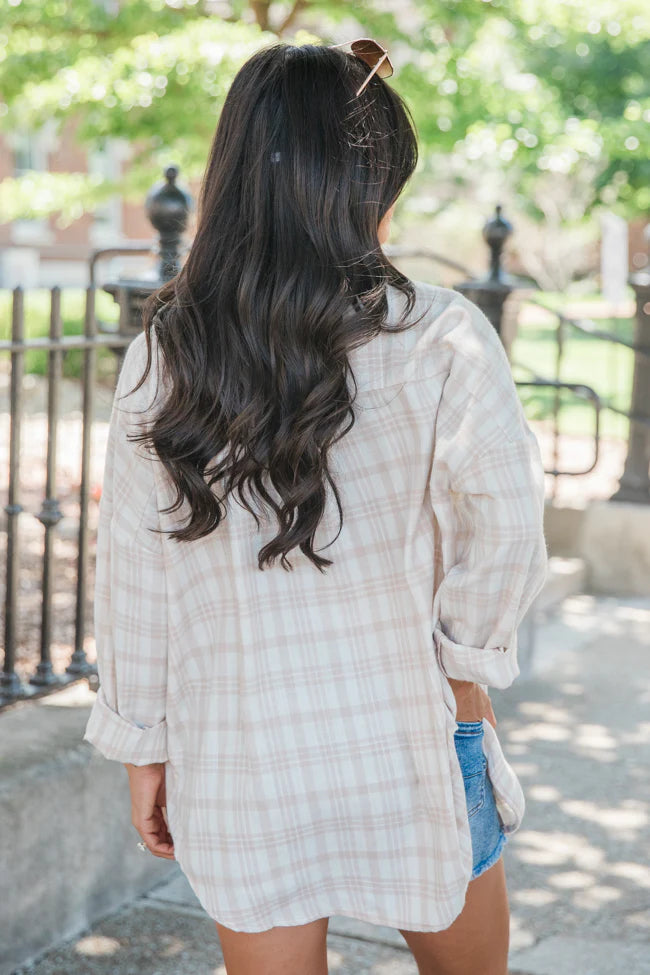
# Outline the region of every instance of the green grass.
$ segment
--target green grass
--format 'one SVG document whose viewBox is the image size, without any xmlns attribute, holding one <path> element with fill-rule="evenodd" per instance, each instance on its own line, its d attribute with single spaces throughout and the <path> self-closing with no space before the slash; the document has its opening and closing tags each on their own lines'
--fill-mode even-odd
<svg viewBox="0 0 650 975">
<path fill-rule="evenodd" d="M 49 333 L 50 307 L 50 291 L 46 289 L 33 289 L 24 292 L 25 326 L 25 335 L 27 339 L 46 337 Z M 84 289 L 62 289 L 61 298 L 61 310 L 64 336 L 83 334 L 86 295 Z M 117 304 L 109 294 L 98 289 L 96 293 L 96 316 L 99 322 L 116 323 L 119 316 Z M 0 340 L 11 339 L 12 293 L 6 289 L 0 289 Z M 47 352 L 43 350 L 28 350 L 25 355 L 25 372 L 45 376 L 47 372 Z M 82 371 L 82 350 L 67 351 L 63 358 L 63 375 L 68 378 L 80 378 Z M 114 375 L 115 356 L 109 349 L 99 349 L 97 355 L 97 373 L 100 378 Z"/>
</svg>

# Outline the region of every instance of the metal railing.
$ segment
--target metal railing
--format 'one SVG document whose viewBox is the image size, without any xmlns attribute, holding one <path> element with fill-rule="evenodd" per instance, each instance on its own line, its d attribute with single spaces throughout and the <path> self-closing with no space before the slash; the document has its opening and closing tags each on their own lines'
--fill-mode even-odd
<svg viewBox="0 0 650 975">
<path fill-rule="evenodd" d="M 167 166 L 162 181 L 156 184 L 146 198 L 145 209 L 159 240 L 133 242 L 94 250 L 89 257 L 89 286 L 86 291 L 83 334 L 64 337 L 61 310 L 61 288 L 51 288 L 49 335 L 45 338 L 25 338 L 24 290 L 19 287 L 12 291 L 11 340 L 0 342 L 0 352 L 10 354 L 10 397 L 9 475 L 6 511 L 6 574 L 3 669 L 0 673 L 0 708 L 21 699 L 41 696 L 77 680 L 97 676 L 97 668 L 87 660 L 84 648 L 87 597 L 89 481 L 91 437 L 95 401 L 97 349 L 108 348 L 116 355 L 118 375 L 126 348 L 142 328 L 142 301 L 178 272 L 184 231 L 193 202 L 190 194 L 177 183 L 178 167 Z M 22 401 L 25 353 L 37 349 L 44 351 L 48 359 L 46 477 L 40 512 L 34 514 L 44 528 L 42 570 L 39 661 L 25 683 L 17 673 L 17 652 L 19 569 L 21 562 L 20 515 L 25 513 L 19 497 L 21 450 Z M 74 633 L 73 653 L 63 674 L 55 674 L 52 663 L 53 582 L 55 573 L 54 530 L 63 516 L 57 495 L 57 435 L 59 422 L 63 356 L 72 349 L 82 350 L 82 423 Z M 114 296 L 121 312 L 117 329 L 108 329 L 96 319 L 96 270 L 98 262 L 108 256 L 158 254 L 157 278 L 138 281 L 124 280 L 104 283 L 103 290 Z"/>
<path fill-rule="evenodd" d="M 578 476 L 590 473 L 598 463 L 600 442 L 600 414 L 602 410 L 608 410 L 641 426 L 650 433 L 650 415 L 646 414 L 633 399 L 631 406 L 628 410 L 614 404 L 611 399 L 602 397 L 590 386 L 584 383 L 571 383 L 560 380 L 565 357 L 567 337 L 572 330 L 593 339 L 624 347 L 634 352 L 636 357 L 646 357 L 650 362 L 650 347 L 636 341 L 630 341 L 608 330 L 601 328 L 592 320 L 574 318 L 560 311 L 549 308 L 544 302 L 528 296 L 527 303 L 543 309 L 556 317 L 557 323 L 554 332 L 555 349 L 553 377 L 542 377 L 528 364 L 512 360 L 512 366 L 523 369 L 534 378 L 529 381 L 517 381 L 518 386 L 544 386 L 556 390 L 553 400 L 552 414 L 553 420 L 553 466 L 545 471 L 554 477 L 552 495 L 554 500 L 557 489 L 557 478 L 561 476 Z M 580 469 L 559 469 L 559 452 L 561 435 L 559 417 L 562 402 L 558 391 L 563 388 L 569 389 L 578 396 L 591 402 L 595 410 L 593 438 L 594 442 L 594 453 L 593 460 L 589 467 Z"/>
<path fill-rule="evenodd" d="M 109 348 L 116 356 L 118 373 L 124 352 L 136 333 L 126 334 L 106 328 L 96 317 L 96 286 L 92 284 L 85 290 L 85 307 L 82 335 L 63 335 L 61 304 L 62 291 L 58 286 L 50 290 L 49 333 L 46 337 L 26 337 L 24 290 L 19 287 L 12 291 L 11 322 L 11 339 L 0 342 L 0 352 L 10 356 L 8 470 L 8 485 L 6 511 L 6 577 L 4 627 L 4 659 L 0 676 L 0 708 L 26 698 L 40 697 L 75 681 L 97 675 L 96 665 L 88 661 L 84 646 L 88 626 L 89 526 L 91 434 L 94 417 L 98 349 Z M 79 518 L 77 530 L 74 626 L 74 640 L 70 660 L 63 673 L 54 673 L 52 661 L 54 582 L 57 577 L 57 562 L 55 550 L 56 528 L 62 518 L 57 481 L 57 448 L 64 355 L 73 349 L 83 351 L 81 370 L 81 448 L 79 460 Z M 31 512 L 25 510 L 20 498 L 21 466 L 21 444 L 25 355 L 32 350 L 41 350 L 47 355 L 46 474 L 40 510 Z M 20 680 L 16 669 L 20 622 L 19 605 L 19 573 L 23 562 L 21 544 L 21 515 L 35 517 L 43 527 L 42 572 L 38 660 L 26 680 Z M 578 384 L 553 382 L 537 377 L 521 386 L 553 385 L 587 393 L 599 409 L 599 400 L 593 390 Z M 93 263 L 118 249 L 94 252 Z M 133 253 L 135 248 L 123 248 L 122 253 Z"/>
<path fill-rule="evenodd" d="M 96 665 L 88 662 L 84 648 L 87 600 L 91 434 L 95 405 L 97 349 L 108 348 L 116 355 L 118 373 L 124 352 L 141 326 L 141 300 L 173 272 L 179 251 L 180 233 L 175 223 L 177 238 L 161 233 L 161 281 L 121 281 L 103 286 L 120 304 L 120 323 L 117 330 L 105 326 L 96 319 L 96 265 L 103 257 L 156 252 L 155 242 L 140 242 L 94 251 L 89 259 L 90 285 L 86 290 L 83 331 L 81 335 L 63 336 L 60 287 L 51 288 L 48 337 L 25 339 L 24 293 L 21 287 L 12 291 L 11 340 L 0 342 L 0 353 L 7 353 L 11 359 L 10 392 L 9 480 L 5 510 L 7 539 L 3 669 L 0 675 L 0 708 L 26 698 L 39 697 L 74 681 L 97 677 Z M 518 388 L 547 388 L 553 390 L 553 462 L 547 473 L 554 476 L 554 494 L 558 476 L 589 474 L 599 460 L 601 410 L 607 409 L 629 418 L 644 435 L 631 440 L 628 460 L 638 476 L 640 498 L 644 501 L 647 476 L 647 455 L 644 451 L 650 427 L 650 409 L 644 406 L 649 386 L 638 364 L 645 357 L 650 363 L 650 347 L 638 338 L 650 329 L 650 282 L 647 298 L 637 292 L 637 341 L 631 342 L 596 326 L 592 321 L 574 319 L 527 295 L 526 301 L 557 316 L 555 377 L 542 376 L 526 364 L 512 363 L 528 372 L 530 379 L 515 381 Z M 45 352 L 48 359 L 46 475 L 40 510 L 32 514 L 43 525 L 43 540 L 39 660 L 25 682 L 17 674 L 19 567 L 21 562 L 20 515 L 26 513 L 19 496 L 25 353 L 36 348 Z M 51 654 L 55 571 L 54 530 L 63 516 L 57 494 L 57 432 L 59 422 L 63 359 L 67 350 L 82 350 L 82 420 L 74 630 L 72 656 L 63 674 L 54 673 Z M 635 351 L 633 404 L 627 411 L 600 397 L 590 385 L 560 379 L 568 330 L 574 329 L 595 339 L 616 343 Z M 559 461 L 561 390 L 567 390 L 590 403 L 594 408 L 593 458 L 589 466 L 578 470 L 560 470 Z M 483 308 L 500 335 L 505 300 L 514 287 L 501 276 L 500 253 L 509 225 L 497 210 L 497 217 L 487 224 L 483 234 L 492 252 L 490 277 L 468 280 L 457 287 Z M 390 257 L 425 258 L 469 276 L 471 272 L 456 261 L 427 249 L 386 247 Z M 159 192 L 160 199 L 175 191 L 169 169 L 167 183 Z M 173 207 L 169 216 L 177 220 Z"/>
<path fill-rule="evenodd" d="M 98 330 L 95 312 L 95 288 L 92 284 L 86 291 L 83 334 L 71 336 L 63 335 L 60 287 L 53 287 L 50 292 L 49 335 L 44 338 L 25 338 L 24 290 L 19 287 L 12 291 L 11 324 L 11 340 L 0 341 L 0 353 L 9 353 L 11 361 L 9 397 L 10 429 L 8 448 L 9 467 L 6 511 L 6 577 L 4 627 L 4 658 L 0 681 L 0 707 L 26 697 L 37 697 L 96 672 L 96 666 L 88 662 L 84 648 L 87 597 L 89 474 L 92 424 L 94 412 L 97 349 L 108 348 L 116 353 L 119 362 L 133 337 L 114 333 L 102 334 Z M 43 525 L 43 541 L 39 660 L 27 683 L 21 681 L 16 672 L 16 659 L 19 616 L 18 601 L 21 558 L 20 515 L 28 514 L 20 502 L 22 397 L 25 353 L 37 349 L 45 351 L 48 359 L 47 382 L 47 417 L 46 478 L 40 510 L 32 514 Z M 63 516 L 57 494 L 57 448 L 63 356 L 72 349 L 82 350 L 82 408 L 78 537 L 77 546 L 74 645 L 70 661 L 63 674 L 54 674 L 51 657 L 53 606 L 53 587 L 56 571 L 54 547 L 55 528 Z"/>
</svg>

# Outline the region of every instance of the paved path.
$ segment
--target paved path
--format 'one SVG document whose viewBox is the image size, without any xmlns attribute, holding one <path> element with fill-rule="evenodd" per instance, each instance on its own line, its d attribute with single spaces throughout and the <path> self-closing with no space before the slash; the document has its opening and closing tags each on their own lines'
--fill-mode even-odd
<svg viewBox="0 0 650 975">
<path fill-rule="evenodd" d="M 530 678 L 517 680 L 508 690 L 491 692 L 504 750 L 520 776 L 527 798 L 526 818 L 504 850 L 511 902 L 511 975 L 650 975 L 650 888 L 647 761 L 650 738 L 650 600 L 576 596 L 566 600 L 560 613 L 540 627 Z M 179 870 L 176 876 L 20 972 L 36 975 L 225 975 L 216 932 Z M 417 975 L 416 967 L 398 932 L 343 917 L 332 917 L 328 937 L 329 970 L 332 975 Z"/>
</svg>

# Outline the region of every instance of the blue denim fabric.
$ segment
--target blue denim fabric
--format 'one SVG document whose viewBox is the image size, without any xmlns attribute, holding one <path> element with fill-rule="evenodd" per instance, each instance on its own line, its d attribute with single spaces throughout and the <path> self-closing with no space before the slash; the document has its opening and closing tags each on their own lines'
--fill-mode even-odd
<svg viewBox="0 0 650 975">
<path fill-rule="evenodd" d="M 473 853 L 473 870 L 471 879 L 474 879 L 490 867 L 497 861 L 508 838 L 503 831 L 496 805 L 492 786 L 487 771 L 487 760 L 483 751 L 483 741 L 484 731 L 482 721 L 463 722 L 458 720 L 454 737 L 455 745 L 464 782 Z"/>
</svg>

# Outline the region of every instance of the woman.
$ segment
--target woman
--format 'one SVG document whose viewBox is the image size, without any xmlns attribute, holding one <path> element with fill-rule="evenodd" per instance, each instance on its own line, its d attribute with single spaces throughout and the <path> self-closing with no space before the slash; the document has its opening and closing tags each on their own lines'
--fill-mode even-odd
<svg viewBox="0 0 650 975">
<path fill-rule="evenodd" d="M 257 53 L 238 71 L 221 112 L 202 188 L 197 231 L 185 267 L 144 306 L 144 331 L 130 345 L 120 374 L 111 421 L 98 533 L 95 617 L 100 687 L 84 736 L 108 758 L 125 763 L 130 780 L 133 823 L 151 854 L 178 861 L 219 933 L 228 975 L 323 975 L 328 917 L 339 913 L 400 929 L 423 973 L 505 975 L 508 944 L 508 908 L 501 849 L 524 815 L 522 788 L 501 750 L 486 687 L 508 687 L 518 674 L 515 630 L 546 576 L 542 470 L 537 443 L 525 420 L 500 340 L 478 308 L 454 291 L 408 280 L 382 252 L 394 206 L 417 163 L 416 137 L 404 104 L 385 81 L 391 66 L 381 47 L 368 42 L 341 47 L 275 45 Z"/>
</svg>

